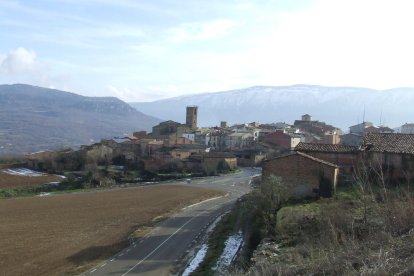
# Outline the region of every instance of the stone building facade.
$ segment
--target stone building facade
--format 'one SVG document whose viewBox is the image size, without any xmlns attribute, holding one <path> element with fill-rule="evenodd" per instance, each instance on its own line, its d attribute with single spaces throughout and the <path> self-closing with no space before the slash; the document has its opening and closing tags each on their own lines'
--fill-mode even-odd
<svg viewBox="0 0 414 276">
<path fill-rule="evenodd" d="M 302 198 L 323 196 L 324 197 L 329 197 L 333 195 L 336 188 L 338 172 L 338 166 L 329 162 L 298 152 L 294 153 L 278 157 L 264 161 L 262 168 L 262 176 L 264 179 L 272 175 L 279 176 L 287 186 L 292 198 Z"/>
</svg>

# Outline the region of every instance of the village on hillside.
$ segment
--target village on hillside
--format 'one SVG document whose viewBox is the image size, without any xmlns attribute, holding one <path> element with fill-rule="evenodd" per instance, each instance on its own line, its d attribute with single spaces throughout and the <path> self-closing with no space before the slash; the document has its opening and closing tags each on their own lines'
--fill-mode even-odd
<svg viewBox="0 0 414 276">
<path fill-rule="evenodd" d="M 32 169 L 56 173 L 67 171 L 81 171 L 88 174 L 88 179 L 94 187 L 112 184 L 114 180 L 121 180 L 127 175 L 126 171 L 135 170 L 141 172 L 134 178 L 140 180 L 163 180 L 179 177 L 213 175 L 236 170 L 238 166 L 263 166 L 263 175 L 268 176 L 272 174 L 283 177 L 286 183 L 292 185 L 292 197 L 304 197 L 331 196 L 339 182 L 345 183 L 355 176 L 356 171 L 363 169 L 361 165 L 381 168 L 387 182 L 405 182 L 414 178 L 410 173 L 414 167 L 414 124 L 404 124 L 398 133 L 386 126 L 376 126 L 369 122 L 365 122 L 349 127 L 349 133 L 343 134 L 339 128 L 314 119 L 307 113 L 290 125 L 284 122 L 268 124 L 251 123 L 228 126 L 225 121 L 220 122 L 220 126 L 206 128 L 197 126 L 198 106 L 186 106 L 186 124 L 168 120 L 154 126 L 150 134 L 140 130 L 128 136 L 105 140 L 95 144 L 82 146 L 79 150 L 43 151 L 28 155 L 28 165 Z"/>
<path fill-rule="evenodd" d="M 263 275 L 317 275 L 321 270 L 328 275 L 349 275 L 353 272 L 372 271 L 371 275 L 382 275 L 384 271 L 408 271 L 406 265 L 413 262 L 413 255 L 404 252 L 413 252 L 412 239 L 414 231 L 414 204 L 411 185 L 414 179 L 414 124 L 405 124 L 396 131 L 386 126 L 375 126 L 367 121 L 350 127 L 348 133 L 343 133 L 339 128 L 314 119 L 307 113 L 291 124 L 285 122 L 266 124 L 253 123 L 229 125 L 224 121 L 214 127 L 198 127 L 198 106 L 186 106 L 185 124 L 169 120 L 152 127 L 152 132 L 138 131 L 124 137 L 119 137 L 74 149 L 36 152 L 16 159 L 4 159 L 0 165 L 0 198 L 26 197 L 31 207 L 18 206 L 19 200 L 3 200 L 2 204 L 15 203 L 9 210 L 7 225 L 25 218 L 27 229 L 31 229 L 41 221 L 46 230 L 37 229 L 36 236 L 46 235 L 51 242 L 44 245 L 37 245 L 38 249 L 55 247 L 55 241 L 71 236 L 76 241 L 89 229 L 93 232 L 85 243 L 66 251 L 63 264 L 55 269 L 62 271 L 83 271 L 99 273 L 110 265 L 92 267 L 97 260 L 104 262 L 114 254 L 122 250 L 118 257 L 131 251 L 141 241 L 152 243 L 147 237 L 159 220 L 175 223 L 175 217 L 167 218 L 178 208 L 184 212 L 212 210 L 208 216 L 191 215 L 184 225 L 201 217 L 206 220 L 193 230 L 181 227 L 186 234 L 175 237 L 188 239 L 189 248 L 178 261 L 170 261 L 174 271 L 185 271 L 194 266 L 196 275 L 210 275 L 225 256 L 229 261 L 222 269 L 236 274 Z M 88 263 L 82 256 L 74 262 L 69 257 L 93 244 L 94 260 Z M 112 242 L 115 232 L 118 245 L 109 250 L 104 246 L 95 246 L 97 239 L 101 240 L 101 230 L 105 232 L 105 239 Z M 51 239 L 49 231 L 50 223 L 70 214 Z M 32 240 L 32 231 L 26 231 L 29 236 L 22 237 L 19 231 L 12 237 L 19 244 Z M 377 255 L 384 251 L 399 262 L 378 262 Z M 41 256 L 46 270 L 59 258 L 46 255 Z M 16 267 L 17 261 L 8 261 L 9 269 Z M 49 206 L 31 214 L 31 208 Z M 170 245 L 174 252 L 179 240 Z M 228 244 L 235 244 L 229 254 Z M 12 250 L 16 256 L 24 253 Z M 33 219 L 27 220 L 27 211 Z M 38 256 L 36 252 L 27 257 Z"/>
</svg>

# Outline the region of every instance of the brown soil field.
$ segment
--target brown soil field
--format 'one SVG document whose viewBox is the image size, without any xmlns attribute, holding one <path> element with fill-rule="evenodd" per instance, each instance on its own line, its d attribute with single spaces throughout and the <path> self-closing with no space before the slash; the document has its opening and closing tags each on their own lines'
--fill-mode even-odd
<svg viewBox="0 0 414 276">
<path fill-rule="evenodd" d="M 99 260 L 106 259 L 118 252 L 128 244 L 128 236 L 141 226 L 150 224 L 153 219 L 161 215 L 169 214 L 174 210 L 219 194 L 221 192 L 193 187 L 162 185 L 80 193 L 52 195 L 41 197 L 6 199 L 0 200 L 0 275 L 70 275 L 82 272 L 91 267 Z"/>
<path fill-rule="evenodd" d="M 61 180 L 64 180 L 60 177 L 55 175 L 35 176 L 31 177 L 27 176 L 23 176 L 11 175 L 0 171 L 0 188 L 10 188 L 25 187 L 34 186 L 51 182 L 63 181 Z"/>
</svg>

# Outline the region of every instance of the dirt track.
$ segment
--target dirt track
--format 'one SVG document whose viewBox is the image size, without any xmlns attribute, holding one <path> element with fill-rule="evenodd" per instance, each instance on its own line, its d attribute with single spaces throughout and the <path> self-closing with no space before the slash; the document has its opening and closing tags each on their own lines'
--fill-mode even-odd
<svg viewBox="0 0 414 276">
<path fill-rule="evenodd" d="M 176 186 L 153 186 L 148 187 L 121 189 L 109 191 L 90 192 L 49 196 L 0 200 L 0 275 L 61 275 L 67 272 L 81 272 L 92 262 L 102 258 L 107 258 L 126 245 L 127 236 L 141 225 L 147 224 L 154 218 L 170 211 L 218 194 L 219 192 L 192 187 Z"/>
<path fill-rule="evenodd" d="M 0 188 L 6 188 L 27 187 L 32 186 L 58 181 L 62 181 L 62 178 L 54 175 L 36 176 L 37 177 L 21 176 L 11 175 L 0 171 Z"/>
</svg>

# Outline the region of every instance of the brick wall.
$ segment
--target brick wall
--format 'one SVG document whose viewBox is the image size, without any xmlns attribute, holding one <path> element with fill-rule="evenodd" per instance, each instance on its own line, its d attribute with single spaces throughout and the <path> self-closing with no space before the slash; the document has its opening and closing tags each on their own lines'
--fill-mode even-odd
<svg viewBox="0 0 414 276">
<path fill-rule="evenodd" d="M 359 161 L 358 157 L 359 158 L 357 153 L 349 152 L 351 153 L 345 153 L 331 152 L 333 153 L 325 152 L 310 152 L 302 151 L 305 153 L 312 156 L 340 166 L 340 172 L 342 173 L 349 174 L 353 175 L 352 174 L 354 170 L 355 166 L 357 166 Z"/>
<path fill-rule="evenodd" d="M 282 178 L 288 186 L 291 193 L 292 197 L 296 198 L 311 197 L 315 197 L 321 195 L 326 195 L 326 185 L 331 186 L 327 189 L 333 194 L 336 184 L 337 168 L 298 154 L 293 154 L 288 156 L 276 158 L 271 160 L 265 161 L 263 165 L 263 169 L 262 173 L 264 178 L 273 175 L 282 177 Z"/>
<path fill-rule="evenodd" d="M 289 135 L 279 131 L 278 132 L 270 133 L 266 135 L 263 139 L 264 142 L 281 147 L 281 148 L 290 149 L 291 149 L 291 142 L 292 138 Z"/>
</svg>

